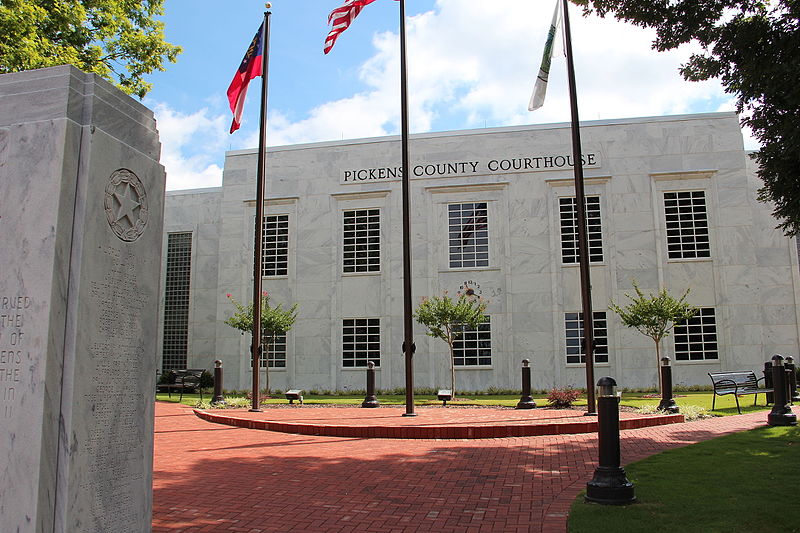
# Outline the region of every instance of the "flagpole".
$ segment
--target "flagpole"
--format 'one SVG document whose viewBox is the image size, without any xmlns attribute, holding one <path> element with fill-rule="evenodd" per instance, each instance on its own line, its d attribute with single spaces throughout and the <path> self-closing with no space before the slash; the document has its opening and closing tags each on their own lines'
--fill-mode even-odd
<svg viewBox="0 0 800 533">
<path fill-rule="evenodd" d="M 263 226 L 265 189 L 266 159 L 266 136 L 269 51 L 269 28 L 271 12 L 265 11 L 261 38 L 263 43 L 261 99 L 257 172 L 255 229 L 254 234 L 253 303 L 253 319 L 251 353 L 252 357 L 252 412 L 260 412 L 259 384 L 261 345 L 261 304 L 262 282 Z M 268 10 L 271 6 L 268 2 L 266 6 Z"/>
<path fill-rule="evenodd" d="M 563 17 L 565 44 L 571 113 L 571 123 L 576 201 L 581 291 L 583 322 L 587 399 L 587 410 L 586 415 L 595 415 L 594 366 L 594 336 L 590 273 L 585 206 L 584 180 L 575 77 L 568 9 L 568 0 L 562 0 L 563 6 Z"/>
<path fill-rule="evenodd" d="M 402 155 L 402 217 L 403 239 L 403 273 L 404 333 L 403 350 L 405 361 L 406 411 L 403 416 L 416 416 L 414 405 L 413 357 L 415 346 L 413 342 L 411 268 L 410 217 L 410 179 L 408 113 L 407 84 L 405 10 L 405 0 L 400 0 L 400 38 L 401 70 L 400 74 L 401 86 L 401 133 Z"/>
</svg>

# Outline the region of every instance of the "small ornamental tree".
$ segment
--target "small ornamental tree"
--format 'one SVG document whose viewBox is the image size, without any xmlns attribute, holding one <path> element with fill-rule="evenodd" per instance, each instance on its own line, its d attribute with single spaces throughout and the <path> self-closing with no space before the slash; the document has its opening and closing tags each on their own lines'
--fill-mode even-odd
<svg viewBox="0 0 800 533">
<path fill-rule="evenodd" d="M 274 341 L 276 335 L 285 333 L 291 329 L 296 319 L 297 313 L 297 304 L 292 305 L 288 310 L 284 310 L 281 303 L 275 306 L 270 306 L 268 293 L 264 291 L 261 297 L 261 332 L 265 342 L 262 346 L 263 352 L 267 355 L 270 343 Z M 242 334 L 251 333 L 253 328 L 253 303 L 251 302 L 246 306 L 241 304 L 228 292 L 226 296 L 236 309 L 233 315 L 223 322 L 235 329 L 240 330 Z M 268 395 L 270 390 L 269 383 L 269 368 L 267 363 L 265 370 L 266 379 L 265 386 Z"/>
<path fill-rule="evenodd" d="M 612 301 L 608 308 L 620 316 L 623 324 L 628 327 L 634 328 L 654 341 L 656 349 L 656 368 L 660 368 L 661 358 L 661 351 L 660 346 L 661 340 L 669 335 L 669 331 L 674 328 L 675 324 L 687 320 L 696 314 L 698 309 L 685 302 L 689 289 L 677 300 L 664 287 L 655 295 L 646 296 L 634 280 L 633 285 L 636 294 L 636 298 L 626 293 L 625 295 L 631 302 L 623 308 Z M 659 389 L 662 394 L 660 379 L 659 372 Z"/>
<path fill-rule="evenodd" d="M 456 394 L 454 342 L 462 336 L 464 328 L 475 329 L 488 318 L 483 314 L 486 308 L 486 303 L 481 299 L 470 294 L 460 294 L 455 301 L 449 297 L 445 291 L 442 296 L 436 296 L 429 298 L 424 298 L 414 313 L 414 317 L 419 323 L 427 328 L 426 335 L 446 341 L 449 348 L 451 380 L 451 393 L 454 400 Z"/>
</svg>

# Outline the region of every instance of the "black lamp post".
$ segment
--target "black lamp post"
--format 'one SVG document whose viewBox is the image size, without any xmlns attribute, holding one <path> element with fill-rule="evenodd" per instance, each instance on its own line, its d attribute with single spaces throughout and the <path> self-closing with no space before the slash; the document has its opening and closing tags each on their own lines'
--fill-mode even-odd
<svg viewBox="0 0 800 533">
<path fill-rule="evenodd" d="M 214 377 L 214 390 L 213 397 L 211 401 L 211 405 L 226 403 L 222 394 L 223 386 L 223 375 L 222 360 L 215 360 Z"/>
<path fill-rule="evenodd" d="M 524 359 L 522 362 L 522 395 L 516 407 L 518 409 L 528 409 L 535 408 L 536 404 L 531 395 L 531 375 L 530 360 Z"/>
<path fill-rule="evenodd" d="M 780 355 L 774 355 L 772 358 L 772 374 L 774 390 L 774 402 L 773 407 L 767 418 L 768 424 L 772 426 L 784 426 L 797 425 L 796 416 L 791 410 L 788 404 L 786 378 L 784 364 L 784 358 Z"/>
<path fill-rule="evenodd" d="M 364 408 L 370 408 L 379 407 L 379 402 L 376 397 L 375 392 L 375 363 L 369 360 L 367 364 L 366 381 L 366 385 L 367 389 L 365 398 L 361 405 Z"/>
<path fill-rule="evenodd" d="M 786 367 L 789 380 L 788 386 L 789 388 L 789 403 L 794 404 L 800 401 L 800 394 L 798 394 L 797 385 L 797 375 L 793 357 L 789 356 L 786 359 L 785 367 Z"/>
<path fill-rule="evenodd" d="M 661 369 L 662 398 L 657 410 L 670 414 L 676 414 L 680 411 L 673 397 L 672 385 L 672 374 L 670 362 L 671 362 L 670 358 L 666 356 L 661 358 Z"/>
<path fill-rule="evenodd" d="M 595 470 L 593 479 L 587 483 L 586 501 L 609 505 L 625 505 L 636 501 L 633 484 L 627 479 L 625 471 L 620 465 L 619 408 L 619 397 L 616 392 L 616 381 L 610 377 L 604 377 L 597 381 L 597 404 L 599 455 L 599 465 Z"/>
</svg>

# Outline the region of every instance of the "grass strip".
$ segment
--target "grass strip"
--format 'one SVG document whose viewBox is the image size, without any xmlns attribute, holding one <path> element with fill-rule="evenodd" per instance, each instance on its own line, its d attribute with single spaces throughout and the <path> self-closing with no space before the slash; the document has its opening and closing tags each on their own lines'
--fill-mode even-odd
<svg viewBox="0 0 800 533">
<path fill-rule="evenodd" d="M 570 533 L 595 533 L 600 530 L 605 531 L 643 532 L 766 533 L 800 532 L 800 523 L 797 518 L 794 493 L 797 482 L 797 465 L 800 460 L 800 430 L 797 426 L 785 427 L 765 427 L 721 437 L 689 446 L 663 452 L 625 467 L 629 479 L 634 485 L 638 503 L 626 506 L 608 506 L 585 503 L 583 492 L 572 505 L 568 521 Z"/>
</svg>

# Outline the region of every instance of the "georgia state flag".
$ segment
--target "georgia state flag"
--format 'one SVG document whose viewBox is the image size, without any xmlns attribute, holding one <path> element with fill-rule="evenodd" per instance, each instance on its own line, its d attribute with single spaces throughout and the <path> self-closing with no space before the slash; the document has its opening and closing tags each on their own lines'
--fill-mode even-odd
<svg viewBox="0 0 800 533">
<path fill-rule="evenodd" d="M 234 115 L 230 131 L 232 133 L 239 129 L 246 95 L 250 80 L 258 76 L 262 75 L 262 68 L 264 49 L 264 44 L 263 29 L 264 23 L 262 22 L 249 47 L 227 91 L 230 107 Z"/>
</svg>

